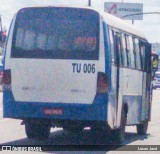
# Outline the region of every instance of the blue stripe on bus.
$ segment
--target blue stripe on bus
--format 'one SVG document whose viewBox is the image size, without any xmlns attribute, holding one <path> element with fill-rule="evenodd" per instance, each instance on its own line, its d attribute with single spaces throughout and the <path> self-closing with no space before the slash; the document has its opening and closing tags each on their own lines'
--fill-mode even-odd
<svg viewBox="0 0 160 154">
<path fill-rule="evenodd" d="M 111 89 L 111 54 L 110 50 L 111 52 L 109 42 L 110 42 L 109 39 L 108 28 L 107 23 L 106 25 L 103 21 L 104 35 L 104 40 L 105 54 L 105 72 L 107 75 L 108 79 L 108 83 L 109 87 L 108 86 L 109 90 L 108 88 L 109 92 Z"/>
<path fill-rule="evenodd" d="M 3 109 L 4 107 L 3 113 L 4 111 L 4 117 L 9 118 L 17 118 L 21 119 L 28 118 L 41 118 L 58 119 L 77 120 L 95 120 L 106 121 L 107 114 L 107 109 L 106 102 L 108 101 L 107 98 L 107 94 L 97 94 L 94 100 L 93 104 L 75 104 L 71 103 L 67 104 L 61 103 L 47 103 L 25 102 L 16 102 L 14 99 L 12 92 L 8 90 L 4 90 L 4 94 L 3 98 L 5 103 L 4 104 Z M 62 115 L 48 115 L 44 114 L 44 108 L 51 108 L 49 109 L 56 108 L 62 108 L 64 112 Z"/>
</svg>

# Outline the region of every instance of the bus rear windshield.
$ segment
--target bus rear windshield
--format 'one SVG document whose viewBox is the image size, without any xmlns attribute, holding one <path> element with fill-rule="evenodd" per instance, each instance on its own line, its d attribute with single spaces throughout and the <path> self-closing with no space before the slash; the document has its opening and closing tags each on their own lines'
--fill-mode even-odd
<svg viewBox="0 0 160 154">
<path fill-rule="evenodd" d="M 15 24 L 14 35 L 13 37 L 11 57 L 14 58 L 32 58 L 53 59 L 77 59 L 98 60 L 99 38 L 99 17 L 98 13 L 92 10 L 85 9 L 71 8 L 52 8 L 31 8 L 23 9 L 18 12 Z"/>
</svg>

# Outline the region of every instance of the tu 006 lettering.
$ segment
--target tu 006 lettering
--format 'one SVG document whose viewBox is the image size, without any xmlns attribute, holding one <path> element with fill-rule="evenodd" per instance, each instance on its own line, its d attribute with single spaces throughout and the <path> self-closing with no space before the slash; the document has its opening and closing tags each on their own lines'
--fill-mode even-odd
<svg viewBox="0 0 160 154">
<path fill-rule="evenodd" d="M 84 63 L 86 64 L 76 63 L 72 63 L 73 71 L 73 73 L 82 73 L 80 72 L 87 73 L 95 73 L 96 69 L 95 71 L 95 64 L 88 64 Z"/>
</svg>

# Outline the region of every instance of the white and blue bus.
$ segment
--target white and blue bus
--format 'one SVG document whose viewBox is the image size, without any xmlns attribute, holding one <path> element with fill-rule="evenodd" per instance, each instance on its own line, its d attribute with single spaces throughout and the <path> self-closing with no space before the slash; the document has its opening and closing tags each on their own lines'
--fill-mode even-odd
<svg viewBox="0 0 160 154">
<path fill-rule="evenodd" d="M 12 20 L 5 49 L 3 84 L 3 108 L 5 118 L 9 118 L 22 119 L 24 124 L 27 137 L 32 138 L 45 138 L 49 137 L 51 127 L 61 127 L 66 130 L 75 131 L 83 130 L 86 126 L 94 130 L 101 129 L 113 132 L 116 140 L 121 144 L 125 138 L 125 126 L 136 125 L 138 134 L 146 134 L 147 130 L 148 122 L 150 118 L 151 101 L 150 97 L 151 91 L 150 85 L 151 81 L 151 47 L 142 33 L 129 24 L 120 19 L 106 13 L 90 8 L 62 7 L 32 7 L 19 10 Z"/>
</svg>

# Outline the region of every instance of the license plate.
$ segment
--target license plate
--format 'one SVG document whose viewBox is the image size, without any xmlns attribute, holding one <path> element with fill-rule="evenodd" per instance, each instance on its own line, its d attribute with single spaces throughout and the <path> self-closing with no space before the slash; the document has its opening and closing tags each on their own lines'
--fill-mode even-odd
<svg viewBox="0 0 160 154">
<path fill-rule="evenodd" d="M 44 114 L 51 115 L 62 115 L 63 113 L 63 109 L 61 108 L 46 108 L 42 111 L 44 111 Z"/>
</svg>

